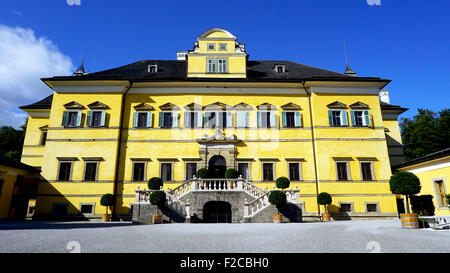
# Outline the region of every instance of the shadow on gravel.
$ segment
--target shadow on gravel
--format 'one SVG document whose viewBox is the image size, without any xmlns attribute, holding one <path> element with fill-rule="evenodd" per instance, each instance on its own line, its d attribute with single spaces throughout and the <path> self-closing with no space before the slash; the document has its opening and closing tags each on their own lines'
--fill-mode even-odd
<svg viewBox="0 0 450 273">
<path fill-rule="evenodd" d="M 111 222 L 107 223 L 97 222 L 89 222 L 87 221 L 83 223 L 81 222 L 42 222 L 24 221 L 19 222 L 0 222 L 0 230 L 19 230 L 42 229 L 77 229 L 90 228 L 88 229 L 97 228 L 101 228 L 122 227 L 135 225 L 139 225 L 129 222 Z"/>
</svg>

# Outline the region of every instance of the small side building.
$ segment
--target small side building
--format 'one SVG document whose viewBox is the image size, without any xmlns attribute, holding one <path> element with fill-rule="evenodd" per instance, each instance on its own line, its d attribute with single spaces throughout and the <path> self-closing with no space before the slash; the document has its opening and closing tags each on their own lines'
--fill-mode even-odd
<svg viewBox="0 0 450 273">
<path fill-rule="evenodd" d="M 0 220 L 11 219 L 24 219 L 33 215 L 33 211 L 40 175 L 40 170 L 31 166 L 0 156 Z"/>
<path fill-rule="evenodd" d="M 420 178 L 422 188 L 421 189 L 420 195 L 432 195 L 434 204 L 436 209 L 435 212 L 436 215 L 450 215 L 450 208 L 445 196 L 449 194 L 447 186 L 450 180 L 450 148 L 448 148 L 443 150 L 394 166 L 394 171 L 405 171 L 413 173 Z"/>
</svg>

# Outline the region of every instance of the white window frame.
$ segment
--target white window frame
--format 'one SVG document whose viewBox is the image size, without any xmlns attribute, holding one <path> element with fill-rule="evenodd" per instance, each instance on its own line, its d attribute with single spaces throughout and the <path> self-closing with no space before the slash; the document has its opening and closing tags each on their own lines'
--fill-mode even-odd
<svg viewBox="0 0 450 273">
<path fill-rule="evenodd" d="M 142 182 L 147 181 L 147 165 L 148 161 L 136 161 L 132 160 L 132 164 L 131 177 L 131 181 Z M 135 180 L 134 178 L 134 174 L 135 164 L 138 163 L 143 163 L 144 165 L 144 169 L 143 180 Z"/>
<path fill-rule="evenodd" d="M 219 51 L 227 51 L 227 43 L 219 43 Z M 223 47 L 225 48 L 222 48 Z"/>
<path fill-rule="evenodd" d="M 241 164 L 247 164 L 247 180 L 250 181 L 251 179 L 251 161 L 237 161 L 236 164 L 237 170 L 239 171 L 238 165 Z"/>
<path fill-rule="evenodd" d="M 96 203 L 95 202 L 93 203 L 79 203 L 79 210 L 81 215 L 86 216 L 94 216 L 95 214 L 95 207 Z M 92 207 L 92 212 L 90 213 L 82 213 L 82 206 L 84 206 L 85 205 L 91 205 Z"/>
<path fill-rule="evenodd" d="M 94 182 L 98 181 L 99 167 L 99 165 L 100 161 L 96 160 L 85 160 L 84 163 L 83 175 L 82 179 L 84 179 L 81 181 L 88 182 Z M 96 165 L 95 180 L 86 180 L 86 172 L 87 164 L 90 163 L 95 163 Z"/>
<path fill-rule="evenodd" d="M 194 178 L 192 177 L 187 177 L 187 173 L 188 167 L 187 169 L 188 164 L 196 164 L 196 172 L 199 170 L 198 167 L 199 165 L 197 161 L 185 161 L 184 166 L 184 172 L 185 180 L 188 180 Z M 194 174 L 196 177 L 196 173 L 195 173 Z"/>
<path fill-rule="evenodd" d="M 342 202 L 338 202 L 339 212 L 344 213 L 353 213 L 354 211 L 354 202 L 350 201 L 346 201 Z M 342 204 L 346 204 L 350 205 L 350 211 L 346 212 L 341 211 L 341 206 Z"/>
<path fill-rule="evenodd" d="M 277 73 L 281 73 L 285 73 L 285 65 L 281 64 L 276 65 L 274 67 L 274 71 Z M 278 68 L 282 68 L 282 71 L 280 72 L 278 70 Z"/>
<path fill-rule="evenodd" d="M 291 161 L 287 161 L 287 173 L 290 181 L 301 181 L 303 180 L 302 171 L 302 161 L 290 160 Z M 299 180 L 291 180 L 290 173 L 290 164 L 299 164 Z"/>
<path fill-rule="evenodd" d="M 154 64 L 149 64 L 148 67 L 148 73 L 157 73 L 158 71 L 158 65 Z M 153 67 L 155 70 L 156 71 L 151 71 L 152 69 Z"/>
<path fill-rule="evenodd" d="M 159 176 L 162 180 L 162 164 L 170 164 L 171 166 L 171 180 L 163 180 L 163 182 L 170 182 L 175 181 L 174 178 L 174 162 L 172 161 L 168 162 L 170 161 L 161 161 L 159 167 L 160 167 L 159 170 Z"/>
<path fill-rule="evenodd" d="M 58 163 L 58 167 L 56 181 L 72 181 L 72 176 L 74 164 L 74 161 L 70 160 L 59 160 Z M 70 167 L 69 178 L 68 180 L 60 180 L 60 176 L 61 166 L 62 163 L 70 163 Z"/>
<path fill-rule="evenodd" d="M 360 173 L 360 180 L 363 181 L 374 181 L 376 180 L 375 171 L 374 161 L 359 161 Z M 370 180 L 363 180 L 363 172 L 362 163 L 368 163 L 370 164 L 371 172 L 372 179 Z"/>
<path fill-rule="evenodd" d="M 365 202 L 364 204 L 366 213 L 379 213 L 380 211 L 380 203 L 378 202 Z M 369 212 L 368 209 L 368 205 L 376 205 L 376 211 L 372 212 Z"/>
<path fill-rule="evenodd" d="M 261 164 L 261 181 L 264 182 L 271 182 L 276 181 L 276 162 L 274 161 L 262 161 Z M 264 164 L 272 164 L 273 180 L 264 180 Z"/>
<path fill-rule="evenodd" d="M 207 43 L 207 51 L 216 51 L 216 43 Z M 212 46 L 212 49 L 209 47 Z"/>
<path fill-rule="evenodd" d="M 336 177 L 336 181 L 341 182 L 348 181 L 352 181 L 351 170 L 350 165 L 350 161 L 340 160 L 336 160 L 335 163 L 335 169 Z M 339 180 L 338 167 L 338 163 L 346 163 L 347 176 L 347 180 Z"/>
</svg>

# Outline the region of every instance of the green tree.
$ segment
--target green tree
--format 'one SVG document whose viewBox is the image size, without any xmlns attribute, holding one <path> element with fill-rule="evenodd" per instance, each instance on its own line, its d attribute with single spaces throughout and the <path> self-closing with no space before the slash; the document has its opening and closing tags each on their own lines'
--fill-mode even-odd
<svg viewBox="0 0 450 273">
<path fill-rule="evenodd" d="M 418 114 L 411 118 L 402 118 L 400 124 L 402 139 L 405 155 L 407 160 L 411 160 L 450 147 L 450 109 L 444 109 L 437 113 L 427 109 L 418 108 Z"/>
<path fill-rule="evenodd" d="M 4 126 L 0 127 L 0 155 L 13 160 L 20 161 L 26 129 L 26 123 L 21 126 L 18 130 L 10 126 Z"/>
</svg>

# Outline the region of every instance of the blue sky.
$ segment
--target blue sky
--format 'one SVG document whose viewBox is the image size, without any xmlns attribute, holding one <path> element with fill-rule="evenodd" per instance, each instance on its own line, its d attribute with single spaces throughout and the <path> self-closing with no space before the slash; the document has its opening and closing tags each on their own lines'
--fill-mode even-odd
<svg viewBox="0 0 450 273">
<path fill-rule="evenodd" d="M 450 15 L 450 1 L 380 0 L 381 5 L 368 5 L 367 0 L 253 1 L 208 1 L 198 0 L 194 1 L 80 0 L 82 5 L 68 5 L 76 0 L 2 1 L 0 5 L 0 26 L 30 30 L 37 41 L 44 40 L 40 44 L 54 53 L 57 58 L 49 57 L 50 67 L 62 67 L 58 70 L 39 69 L 39 64 L 33 65 L 36 69 L 31 90 L 24 91 L 27 95 L 12 101 L 11 96 L 21 96 L 18 92 L 4 91 L 0 83 L 0 102 L 8 100 L 16 106 L 31 103 L 50 94 L 50 90 L 39 81 L 39 77 L 52 76 L 58 73 L 67 74 L 79 65 L 85 55 L 85 68 L 90 72 L 112 68 L 143 59 L 175 59 L 177 51 L 191 49 L 197 36 L 209 28 L 218 27 L 226 29 L 238 37 L 238 41 L 244 43 L 251 60 L 289 60 L 342 73 L 345 67 L 344 43 L 347 44 L 350 67 L 361 76 L 375 76 L 393 80 L 389 85 L 391 103 L 410 108 L 402 117 L 410 117 L 416 113 L 416 108 L 427 108 L 436 111 L 449 107 L 450 77 Z M 0 118 L 0 126 L 9 121 Z M 20 116 L 20 110 L 11 110 Z M 9 65 L 3 60 L 3 66 Z"/>
</svg>

